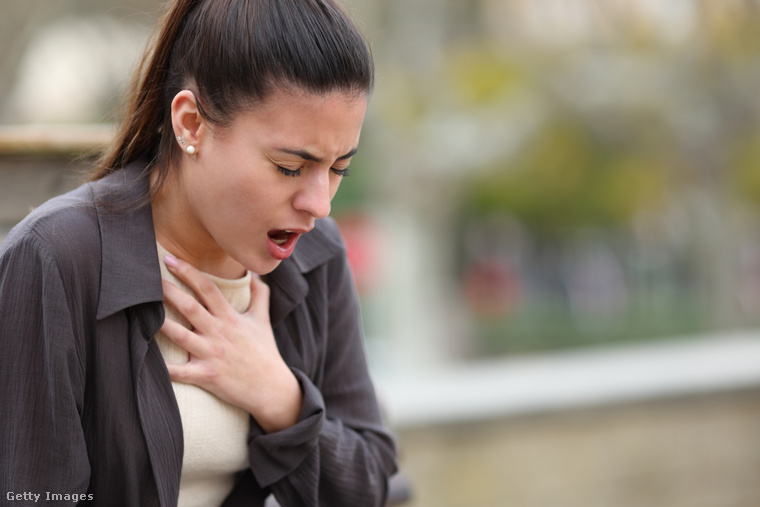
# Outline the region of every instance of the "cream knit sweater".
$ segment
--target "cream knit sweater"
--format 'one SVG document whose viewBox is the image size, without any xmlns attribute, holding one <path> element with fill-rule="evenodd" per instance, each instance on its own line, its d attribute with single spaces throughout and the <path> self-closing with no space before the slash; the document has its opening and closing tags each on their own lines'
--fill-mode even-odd
<svg viewBox="0 0 760 507">
<path fill-rule="evenodd" d="M 248 467 L 247 438 L 250 417 L 248 413 L 223 401 L 205 390 L 192 385 L 172 382 L 182 421 L 184 437 L 184 453 L 178 507 L 200 507 L 219 506 L 234 487 L 235 473 Z M 241 313 L 248 309 L 251 296 L 251 272 L 244 277 L 235 281 L 209 276 L 233 308 Z M 184 364 L 189 361 L 189 354 L 159 332 L 156 336 L 157 343 L 166 361 L 170 363 Z M 158 243 L 158 251 L 162 278 L 172 283 L 197 299 L 194 293 L 182 282 L 168 271 L 163 260 L 168 252 Z M 190 328 L 189 323 L 171 305 L 165 305 L 166 316 Z"/>
</svg>

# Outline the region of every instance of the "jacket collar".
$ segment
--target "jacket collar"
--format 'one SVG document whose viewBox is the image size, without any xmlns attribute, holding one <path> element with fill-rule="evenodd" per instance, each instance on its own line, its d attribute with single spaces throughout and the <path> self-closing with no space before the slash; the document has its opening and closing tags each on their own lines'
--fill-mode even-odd
<svg viewBox="0 0 760 507">
<path fill-rule="evenodd" d="M 292 256 L 284 261 L 271 273 L 265 278 L 271 289 L 270 298 L 270 320 L 273 327 L 280 323 L 288 314 L 306 298 L 309 290 L 306 274 L 333 257 L 343 249 L 342 243 L 337 227 L 331 218 L 317 220 L 314 229 L 307 234 L 301 237 Z"/>
<path fill-rule="evenodd" d="M 139 205 L 148 196 L 148 178 L 144 177 L 146 164 L 132 164 L 92 184 L 101 235 L 101 282 L 97 318 L 102 319 L 129 307 L 144 303 L 162 301 L 163 293 L 150 203 Z"/>
<path fill-rule="evenodd" d="M 134 163 L 91 184 L 95 198 L 101 236 L 102 260 L 101 285 L 98 306 L 97 318 L 102 319 L 126 308 L 145 303 L 164 301 L 150 202 L 124 212 L 118 206 L 127 207 L 146 200 L 149 191 L 146 163 Z M 331 218 L 316 220 L 315 229 L 301 237 L 292 256 L 281 263 L 266 279 L 271 288 L 270 317 L 273 327 L 282 321 L 308 295 L 308 283 L 304 275 L 330 259 L 344 248 L 337 227 Z"/>
</svg>

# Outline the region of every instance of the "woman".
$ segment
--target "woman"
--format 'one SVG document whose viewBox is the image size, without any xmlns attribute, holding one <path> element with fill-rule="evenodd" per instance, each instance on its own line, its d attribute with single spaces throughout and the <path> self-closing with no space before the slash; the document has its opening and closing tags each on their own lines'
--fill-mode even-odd
<svg viewBox="0 0 760 507">
<path fill-rule="evenodd" d="M 282 506 L 319 505 L 340 506 L 383 505 L 387 494 L 387 478 L 396 470 L 394 443 L 382 423 L 364 357 L 357 301 L 339 233 L 328 217 L 331 201 L 356 149 L 374 74 L 367 46 L 343 11 L 331 0 L 176 0 L 170 7 L 157 38 L 136 79 L 129 110 L 114 147 L 87 184 L 38 208 L 11 232 L 0 249 L 0 330 L 4 352 L 0 357 L 0 486 L 11 500 L 31 498 L 69 506 L 74 501 L 106 506 L 199 505 L 262 505 L 271 492 Z"/>
</svg>

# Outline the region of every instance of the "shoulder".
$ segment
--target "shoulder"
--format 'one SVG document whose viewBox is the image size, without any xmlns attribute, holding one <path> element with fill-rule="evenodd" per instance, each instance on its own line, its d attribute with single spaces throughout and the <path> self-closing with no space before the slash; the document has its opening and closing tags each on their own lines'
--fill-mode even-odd
<svg viewBox="0 0 760 507">
<path fill-rule="evenodd" d="M 117 171 L 98 181 L 87 183 L 72 191 L 50 200 L 33 211 L 12 230 L 0 247 L 0 286 L 4 280 L 22 284 L 31 274 L 40 281 L 42 290 L 47 290 L 47 280 L 59 280 L 64 290 L 76 301 L 85 300 L 105 316 L 134 304 L 161 299 L 161 284 L 150 207 L 145 205 L 137 206 L 147 194 L 147 181 L 141 175 L 139 166 Z"/>
<path fill-rule="evenodd" d="M 97 261 L 101 256 L 101 213 L 109 213 L 108 209 L 114 201 L 125 200 L 137 200 L 136 195 L 145 190 L 139 189 L 133 190 L 134 182 L 139 180 L 134 171 L 120 170 L 100 180 L 83 184 L 74 190 L 51 199 L 35 209 L 13 228 L 0 246 L 0 256 L 20 245 L 35 245 L 38 249 L 46 251 L 58 262 L 65 264 L 69 261 Z"/>
<path fill-rule="evenodd" d="M 0 246 L 0 285 L 6 285 L 18 298 L 21 292 L 32 298 L 37 297 L 53 301 L 57 304 L 71 304 L 77 307 L 95 302 L 99 288 L 101 250 L 97 216 L 89 183 L 74 190 L 52 199 L 35 209 L 12 230 Z M 3 291 L 6 296 L 11 293 Z"/>
<path fill-rule="evenodd" d="M 96 250 L 99 255 L 99 242 L 98 223 L 91 184 L 84 184 L 75 190 L 49 200 L 34 210 L 12 229 L 0 247 L 0 256 L 5 257 L 9 251 L 20 248 L 33 248 L 37 251 L 58 261 L 73 260 L 81 256 L 82 252 Z"/>
</svg>

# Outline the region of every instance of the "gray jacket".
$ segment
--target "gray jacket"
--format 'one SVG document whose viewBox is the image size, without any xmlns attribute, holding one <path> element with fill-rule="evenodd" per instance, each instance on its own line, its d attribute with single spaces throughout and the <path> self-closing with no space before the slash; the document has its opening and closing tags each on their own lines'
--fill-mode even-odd
<svg viewBox="0 0 760 507">
<path fill-rule="evenodd" d="M 162 286 L 149 203 L 129 212 L 115 210 L 118 202 L 135 203 L 147 194 L 143 165 L 136 164 L 43 204 L 12 230 L 0 248 L 0 482 L 1 504 L 26 505 L 14 498 L 39 498 L 39 503 L 71 506 L 76 494 L 89 506 L 176 506 L 183 453 L 183 437 L 179 412 L 165 364 L 153 337 L 164 321 Z M 250 469 L 242 473 L 225 506 L 260 506 L 271 491 L 282 506 L 379 506 L 385 502 L 388 477 L 396 470 L 394 442 L 383 424 L 366 363 L 357 301 L 341 238 L 332 220 L 319 220 L 315 229 L 300 239 L 294 254 L 265 279 L 271 288 L 270 315 L 279 351 L 300 382 L 304 397 L 298 424 L 283 431 L 266 435 L 251 417 L 249 436 Z"/>
</svg>

